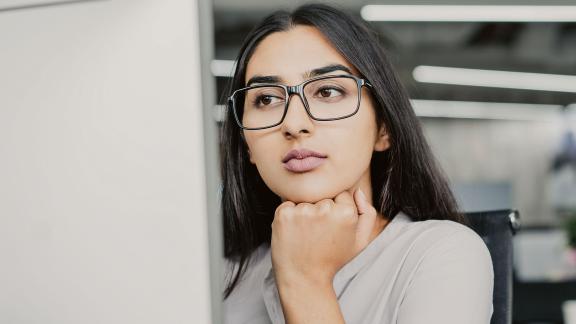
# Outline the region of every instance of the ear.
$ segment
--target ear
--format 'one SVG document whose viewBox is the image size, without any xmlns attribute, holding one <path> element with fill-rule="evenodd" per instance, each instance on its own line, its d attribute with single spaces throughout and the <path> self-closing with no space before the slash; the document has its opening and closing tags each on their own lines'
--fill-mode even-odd
<svg viewBox="0 0 576 324">
<path fill-rule="evenodd" d="M 255 164 L 252 157 L 251 151 L 248 149 L 247 150 L 247 154 L 248 152 L 250 162 L 253 164 Z"/>
<path fill-rule="evenodd" d="M 390 146 L 390 139 L 385 127 L 383 126 L 382 126 L 379 131 L 374 146 L 374 151 L 383 151 L 387 150 Z"/>
</svg>

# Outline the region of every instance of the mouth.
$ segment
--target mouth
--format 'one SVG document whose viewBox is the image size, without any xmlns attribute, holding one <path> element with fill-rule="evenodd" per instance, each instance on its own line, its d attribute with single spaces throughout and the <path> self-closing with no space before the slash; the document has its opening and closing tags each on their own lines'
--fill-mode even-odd
<svg viewBox="0 0 576 324">
<path fill-rule="evenodd" d="M 327 157 L 326 155 L 321 153 L 310 150 L 304 149 L 300 149 L 296 150 L 292 150 L 286 154 L 282 161 L 285 168 L 289 171 L 298 173 L 307 172 L 312 170 L 318 167 L 323 164 Z"/>
</svg>

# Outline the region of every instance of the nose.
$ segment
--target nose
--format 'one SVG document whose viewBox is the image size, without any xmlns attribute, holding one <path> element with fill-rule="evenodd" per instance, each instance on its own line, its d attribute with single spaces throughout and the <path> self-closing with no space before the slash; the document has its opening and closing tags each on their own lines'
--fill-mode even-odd
<svg viewBox="0 0 576 324">
<path fill-rule="evenodd" d="M 281 130 L 285 137 L 289 138 L 294 137 L 299 137 L 305 134 L 311 134 L 314 128 L 314 121 L 308 114 L 305 108 L 302 98 L 296 94 L 291 94 L 289 98 L 289 103 L 285 117 L 281 125 Z"/>
</svg>

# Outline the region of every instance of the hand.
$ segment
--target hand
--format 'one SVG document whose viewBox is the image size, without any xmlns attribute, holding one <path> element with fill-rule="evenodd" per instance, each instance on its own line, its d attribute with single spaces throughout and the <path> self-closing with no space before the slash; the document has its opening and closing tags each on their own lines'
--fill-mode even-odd
<svg viewBox="0 0 576 324">
<path fill-rule="evenodd" d="M 377 211 L 367 200 L 362 191 L 358 189 L 353 195 L 348 191 L 344 191 L 333 199 L 324 199 L 316 203 L 296 203 L 287 200 L 277 207 L 272 225 L 271 253 L 277 284 L 289 284 L 295 280 L 307 280 L 311 282 L 323 282 L 331 285 L 335 273 L 367 246 L 370 241 L 370 237 L 377 220 Z"/>
</svg>

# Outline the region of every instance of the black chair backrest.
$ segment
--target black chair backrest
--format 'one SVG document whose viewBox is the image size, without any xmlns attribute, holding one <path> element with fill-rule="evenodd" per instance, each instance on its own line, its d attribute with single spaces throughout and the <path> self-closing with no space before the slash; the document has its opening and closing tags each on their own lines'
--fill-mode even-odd
<svg viewBox="0 0 576 324">
<path fill-rule="evenodd" d="M 469 223 L 469 227 L 473 229 L 483 239 L 487 246 L 492 258 L 494 270 L 494 284 L 493 305 L 494 309 L 490 324 L 512 324 L 512 295 L 513 279 L 512 238 L 520 226 L 519 221 L 519 213 L 515 210 L 508 210 L 502 210 L 475 212 L 471 212 L 465 213 Z"/>
</svg>

